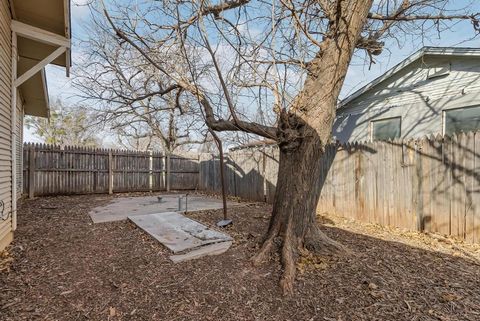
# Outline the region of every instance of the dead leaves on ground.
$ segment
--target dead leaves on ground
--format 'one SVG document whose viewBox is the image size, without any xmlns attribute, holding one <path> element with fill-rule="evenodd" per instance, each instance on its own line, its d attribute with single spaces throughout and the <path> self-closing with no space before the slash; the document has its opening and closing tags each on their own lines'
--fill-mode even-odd
<svg viewBox="0 0 480 321">
<path fill-rule="evenodd" d="M 13 261 L 13 258 L 7 250 L 5 250 L 0 252 L 0 273 L 3 272 L 9 272 L 10 270 L 10 266 Z"/>
<path fill-rule="evenodd" d="M 328 267 L 327 259 L 321 256 L 317 255 L 310 251 L 304 249 L 300 251 L 300 257 L 297 263 L 297 270 L 301 276 L 302 275 L 310 271 L 318 271 L 327 269 Z"/>
</svg>

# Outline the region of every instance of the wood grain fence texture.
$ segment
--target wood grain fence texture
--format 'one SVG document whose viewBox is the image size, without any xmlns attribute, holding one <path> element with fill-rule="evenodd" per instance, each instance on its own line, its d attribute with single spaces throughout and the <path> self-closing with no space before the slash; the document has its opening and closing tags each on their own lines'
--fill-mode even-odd
<svg viewBox="0 0 480 321">
<path fill-rule="evenodd" d="M 230 152 L 225 158 L 225 177 L 227 193 L 232 196 L 238 197 L 248 200 L 272 202 L 274 197 L 278 168 L 279 151 L 275 148 L 265 148 L 263 149 L 247 149 L 239 151 Z M 202 154 L 200 157 L 200 164 L 199 189 L 209 192 L 216 193 L 221 193 L 221 184 L 219 172 L 220 161 L 218 156 L 210 154 Z"/>
<path fill-rule="evenodd" d="M 199 166 L 198 157 L 166 156 L 157 152 L 145 152 L 79 147 L 62 147 L 42 144 L 24 144 L 24 170 L 24 193 L 32 196 L 82 194 L 118 192 L 177 190 L 188 190 L 197 189 Z"/>
<path fill-rule="evenodd" d="M 330 213 L 365 222 L 397 227 L 417 231 L 433 232 L 456 237 L 472 243 L 480 243 L 480 132 L 450 136 L 432 136 L 417 140 L 330 145 L 326 149 L 326 154 L 322 161 L 322 171 L 320 179 L 322 186 L 320 198 L 317 209 L 319 213 Z M 229 194 L 251 200 L 273 202 L 278 166 L 278 149 L 274 147 L 239 150 L 229 153 L 226 161 L 228 189 Z M 199 188 L 212 192 L 220 192 L 220 185 L 218 170 L 218 159 L 210 155 L 203 155 L 200 162 L 200 175 Z"/>
</svg>

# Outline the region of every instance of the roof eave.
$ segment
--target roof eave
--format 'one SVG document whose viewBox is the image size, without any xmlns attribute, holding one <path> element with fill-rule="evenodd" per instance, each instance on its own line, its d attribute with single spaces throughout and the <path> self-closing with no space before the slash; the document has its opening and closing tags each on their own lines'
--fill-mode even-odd
<svg viewBox="0 0 480 321">
<path fill-rule="evenodd" d="M 25 110 L 26 114 L 41 117 L 50 117 L 50 110 L 49 99 L 45 68 L 42 68 L 35 78 L 31 80 L 35 83 L 38 88 L 35 92 L 24 93 L 26 109 Z M 10 0 L 12 11 L 12 15 L 14 20 L 20 19 L 25 23 L 37 28 L 50 27 L 49 20 L 39 20 L 32 13 L 38 8 L 38 2 L 34 1 L 26 1 Z M 54 32 L 70 41 L 71 37 L 71 15 L 70 0 L 57 0 L 57 12 L 61 13 L 59 5 L 63 3 L 63 14 L 56 15 L 63 20 L 63 33 L 61 23 L 57 18 L 56 27 L 49 32 Z M 26 58 L 39 59 L 43 59 L 41 52 L 48 52 L 44 44 L 37 42 L 38 46 L 24 37 L 22 41 L 29 41 L 28 47 L 33 49 L 24 53 Z M 68 78 L 72 61 L 70 49 L 70 44 L 64 54 L 51 63 L 65 67 Z M 15 11 L 15 4 L 18 4 L 21 10 L 17 13 L 23 13 L 24 17 L 18 16 Z M 52 2 L 46 2 L 47 5 Z M 31 101 L 27 101 L 29 97 Z"/>
<path fill-rule="evenodd" d="M 392 76 L 420 58 L 426 55 L 433 56 L 437 55 L 442 56 L 480 56 L 480 48 L 465 48 L 443 47 L 423 47 L 393 67 L 385 73 L 345 98 L 339 104 L 337 110 L 340 110 L 345 108 L 347 104 L 359 97 L 374 87 Z"/>
</svg>

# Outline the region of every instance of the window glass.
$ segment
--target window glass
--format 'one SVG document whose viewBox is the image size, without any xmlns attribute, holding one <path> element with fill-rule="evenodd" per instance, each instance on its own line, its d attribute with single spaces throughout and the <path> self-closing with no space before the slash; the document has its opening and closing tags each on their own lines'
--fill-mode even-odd
<svg viewBox="0 0 480 321">
<path fill-rule="evenodd" d="M 475 107 L 461 108 L 458 109 L 448 110 L 445 111 L 445 134 L 450 135 L 461 132 L 475 131 L 480 130 L 480 106 Z"/>
<path fill-rule="evenodd" d="M 372 138 L 374 141 L 379 140 L 387 140 L 397 138 L 399 138 L 401 134 L 401 117 L 396 117 L 394 118 L 384 119 L 380 120 L 372 121 Z"/>
</svg>

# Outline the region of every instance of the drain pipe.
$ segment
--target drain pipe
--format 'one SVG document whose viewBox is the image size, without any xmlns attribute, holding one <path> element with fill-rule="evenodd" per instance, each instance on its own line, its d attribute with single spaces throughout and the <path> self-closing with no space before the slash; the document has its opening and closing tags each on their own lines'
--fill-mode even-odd
<svg viewBox="0 0 480 321">
<path fill-rule="evenodd" d="M 222 143 L 218 136 L 213 130 L 209 129 L 209 130 L 213 137 L 216 143 L 217 147 L 219 151 L 220 161 L 220 166 L 221 186 L 222 190 L 223 212 L 223 220 L 217 222 L 217 226 L 221 227 L 225 227 L 233 223 L 231 219 L 228 218 L 227 208 L 226 195 L 225 184 L 224 165 L 224 161 L 223 148 Z"/>
</svg>

